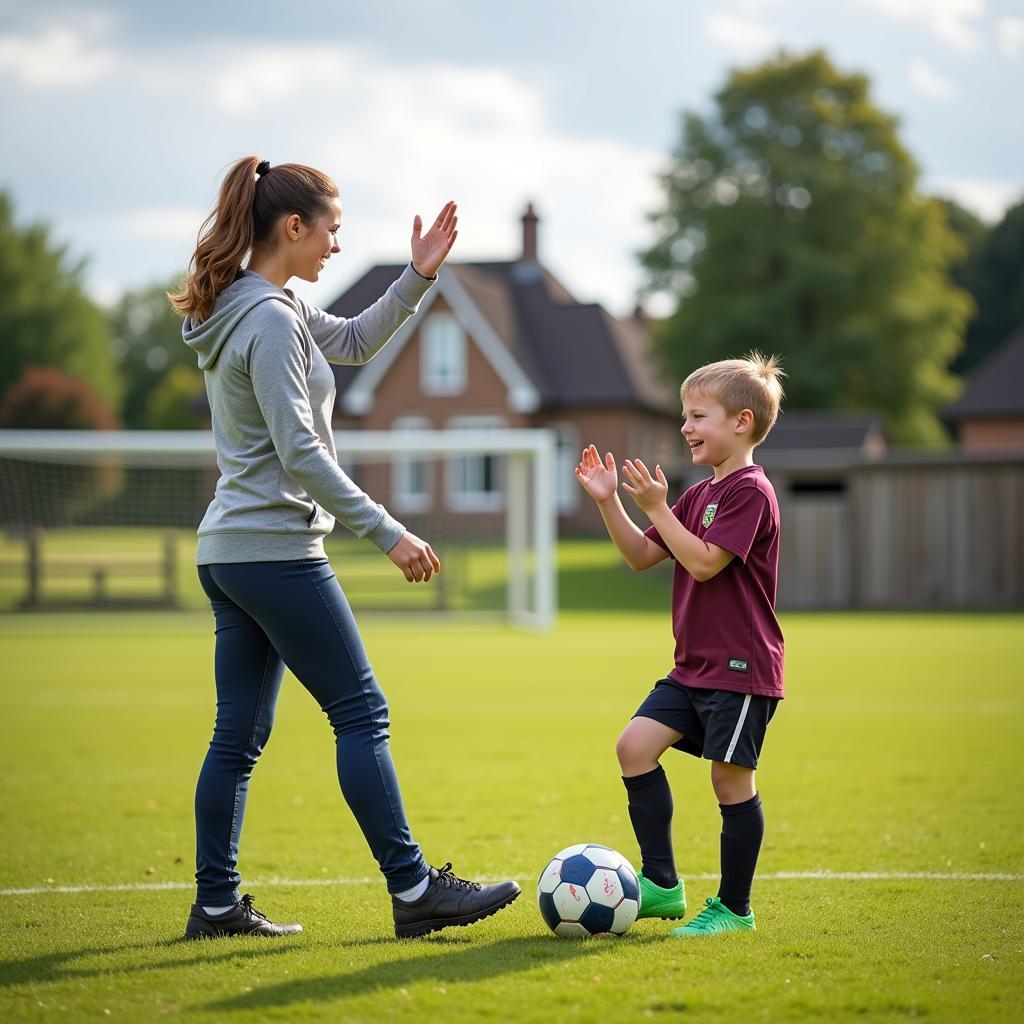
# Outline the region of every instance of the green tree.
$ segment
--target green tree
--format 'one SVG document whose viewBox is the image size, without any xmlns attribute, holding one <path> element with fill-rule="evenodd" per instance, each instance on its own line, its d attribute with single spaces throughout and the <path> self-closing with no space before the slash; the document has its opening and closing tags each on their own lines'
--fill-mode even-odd
<svg viewBox="0 0 1024 1024">
<path fill-rule="evenodd" d="M 964 285 L 973 296 L 976 306 L 976 315 L 968 326 L 965 349 L 956 365 L 959 370 L 967 375 L 1014 332 L 1024 326 L 1024 201 L 1008 210 L 1001 221 L 989 231 L 971 253 L 962 271 Z"/>
<path fill-rule="evenodd" d="M 92 462 L 53 463 L 46 460 L 26 460 L 19 468 L 19 486 L 0 492 L 0 521 L 11 524 L 55 526 L 73 522 L 107 499 L 118 495 L 123 484 L 123 472 L 116 458 L 109 455 Z M 116 417 L 84 379 L 67 375 L 55 367 L 29 367 L 0 400 L 0 428 L 46 429 L 115 429 L 118 425 Z"/>
<path fill-rule="evenodd" d="M 70 264 L 66 248 L 52 243 L 47 226 L 38 224 L 20 228 L 14 221 L 13 205 L 7 194 L 0 191 L 0 396 L 6 393 L 31 367 L 51 366 L 70 376 L 87 381 L 91 388 L 107 405 L 117 408 L 120 397 L 120 381 L 111 355 L 107 322 L 103 312 L 87 296 L 82 283 L 83 263 Z"/>
<path fill-rule="evenodd" d="M 114 430 L 119 425 L 114 414 L 83 379 L 69 376 L 55 367 L 30 367 L 6 392 L 0 402 L 0 428 L 43 429 L 85 429 Z"/>
<path fill-rule="evenodd" d="M 153 419 L 152 400 L 170 372 L 176 368 L 191 372 L 201 390 L 202 374 L 197 365 L 195 353 L 184 344 L 181 334 L 182 319 L 171 309 L 166 292 L 177 289 L 179 282 L 175 280 L 126 293 L 111 313 L 111 328 L 114 339 L 114 352 L 125 382 L 123 417 L 127 427 L 137 429 L 160 426 Z M 165 408 L 160 411 L 161 423 L 166 412 Z"/>
<path fill-rule="evenodd" d="M 205 384 L 202 373 L 194 366 L 187 367 L 179 365 L 171 368 L 151 394 L 149 403 L 147 424 L 152 428 L 165 430 L 200 429 L 209 417 L 203 415 L 202 401 L 205 394 Z"/>
<path fill-rule="evenodd" d="M 961 288 L 967 288 L 965 270 L 989 234 L 991 226 L 951 198 L 937 197 L 937 201 L 944 210 L 948 227 L 961 241 L 961 251 L 957 258 L 951 262 L 950 270 L 954 281 Z"/>
<path fill-rule="evenodd" d="M 665 290 L 677 299 L 675 311 L 655 333 L 655 346 L 668 370 L 679 378 L 701 363 L 738 355 L 756 346 L 782 355 L 787 376 L 788 407 L 831 409 L 877 408 L 885 412 L 890 435 L 904 443 L 939 443 L 946 439 L 934 410 L 956 395 L 959 381 L 947 369 L 960 346 L 971 299 L 951 283 L 947 271 L 962 249 L 939 203 L 918 194 L 918 169 L 898 139 L 896 120 L 873 104 L 865 76 L 841 74 L 820 51 L 799 58 L 783 53 L 753 69 L 733 72 L 709 115 L 684 114 L 682 138 L 663 177 L 664 205 L 651 216 L 657 239 L 640 257 L 648 272 L 647 292 Z"/>
</svg>

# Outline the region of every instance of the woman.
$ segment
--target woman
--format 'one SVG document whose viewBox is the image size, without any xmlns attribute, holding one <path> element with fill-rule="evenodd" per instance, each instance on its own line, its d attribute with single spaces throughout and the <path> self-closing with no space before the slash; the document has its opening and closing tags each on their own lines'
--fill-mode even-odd
<svg viewBox="0 0 1024 1024">
<path fill-rule="evenodd" d="M 388 883 L 398 937 L 414 936 L 487 917 L 520 895 L 515 881 L 485 887 L 427 865 L 409 830 L 388 743 L 388 708 L 367 657 L 351 611 L 323 550 L 336 519 L 387 554 L 410 582 L 427 582 L 442 566 L 428 544 L 408 531 L 355 485 L 338 466 L 330 422 L 336 390 L 329 362 L 356 364 L 367 362 L 414 312 L 456 240 L 456 204 L 448 202 L 425 235 L 418 215 L 413 222 L 411 263 L 373 306 L 349 321 L 311 307 L 285 288 L 291 276 L 315 282 L 328 259 L 340 250 L 337 239 L 342 214 L 337 187 L 324 173 L 295 163 L 274 167 L 252 155 L 234 163 L 223 182 L 216 207 L 204 224 L 183 290 L 169 297 L 184 319 L 183 336 L 204 371 L 220 471 L 215 496 L 199 528 L 197 571 L 215 614 L 217 711 L 214 734 L 196 786 L 197 896 L 186 925 L 187 939 L 235 934 L 283 935 L 302 931 L 299 924 L 275 924 L 253 907 L 250 895 L 240 896 L 237 857 L 249 777 L 270 733 L 285 665 L 315 697 L 335 731 L 340 787 Z"/>
</svg>

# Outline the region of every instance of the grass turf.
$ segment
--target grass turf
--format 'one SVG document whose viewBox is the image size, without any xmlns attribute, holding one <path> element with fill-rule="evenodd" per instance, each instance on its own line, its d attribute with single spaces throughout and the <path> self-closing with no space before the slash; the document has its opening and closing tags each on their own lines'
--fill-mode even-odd
<svg viewBox="0 0 1024 1024">
<path fill-rule="evenodd" d="M 190 530 L 116 529 L 101 527 L 44 531 L 40 545 L 41 578 L 39 598 L 46 604 L 63 603 L 62 612 L 79 605 L 80 610 L 96 609 L 96 569 L 105 570 L 102 588 L 105 598 L 114 601 L 154 601 L 165 594 L 163 558 L 168 541 L 173 552 L 173 597 L 179 609 L 206 611 L 209 605 L 195 571 L 195 532 Z M 415 611 L 435 609 L 492 613 L 496 618 L 505 607 L 508 570 L 507 551 L 500 542 L 440 536 L 436 541 L 445 569 L 429 587 L 395 585 L 398 570 L 373 547 L 339 530 L 325 542 L 332 564 L 344 578 L 346 593 L 356 611 Z M 610 607 L 649 611 L 664 609 L 670 571 L 667 564 L 646 575 L 629 574 L 607 539 L 563 539 L 558 548 L 560 607 L 572 610 L 604 610 Z M 28 595 L 28 551 L 23 540 L 0 534 L 0 613 L 18 610 Z"/>
<path fill-rule="evenodd" d="M 532 882 L 550 855 L 574 841 L 602 842 L 637 857 L 613 753 L 614 738 L 672 652 L 667 614 L 573 612 L 548 636 L 424 621 L 366 619 L 364 637 L 392 705 L 393 747 L 415 833 L 431 861 L 454 860 L 458 874 L 520 878 L 525 894 L 511 909 L 473 927 L 401 944 L 391 939 L 388 899 L 334 780 L 333 738 L 320 712 L 292 678 L 284 688 L 274 736 L 254 776 L 243 844 L 242 869 L 259 905 L 277 919 L 303 920 L 305 933 L 285 941 L 178 942 L 192 894 L 186 889 L 0 895 L 0 1016 L 5 1020 L 333 1020 L 358 1021 L 726 1020 L 1024 1020 L 1024 930 L 1021 925 L 1024 861 L 1019 739 L 1024 715 L 1019 649 L 1022 616 L 786 616 L 788 697 L 772 725 L 758 779 L 769 825 L 754 895 L 759 932 L 695 942 L 666 939 L 670 924 L 639 922 L 624 939 L 579 943 L 549 936 L 535 908 Z M 212 630 L 206 615 L 141 613 L 1 617 L 0 776 L 5 781 L 2 887 L 189 883 L 192 857 L 191 795 L 212 722 Z M 717 888 L 718 816 L 704 764 L 672 751 L 665 761 L 676 797 L 676 848 L 693 909 Z M 1011 875 L 1013 880 L 786 878 L 779 874 L 819 871 Z"/>
</svg>

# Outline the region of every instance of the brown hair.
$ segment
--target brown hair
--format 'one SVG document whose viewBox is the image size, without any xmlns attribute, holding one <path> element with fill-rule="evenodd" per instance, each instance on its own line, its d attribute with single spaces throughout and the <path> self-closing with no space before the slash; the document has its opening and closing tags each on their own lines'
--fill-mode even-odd
<svg viewBox="0 0 1024 1024">
<path fill-rule="evenodd" d="M 703 366 L 692 372 L 683 383 L 680 390 L 681 400 L 685 403 L 687 392 L 700 392 L 718 400 L 729 415 L 735 415 L 744 409 L 750 409 L 753 415 L 751 439 L 755 445 L 761 443 L 775 423 L 784 394 L 780 378 L 785 376 L 777 356 L 766 356 L 753 350 L 745 358 L 720 361 Z"/>
<path fill-rule="evenodd" d="M 308 227 L 327 210 L 328 201 L 339 196 L 338 187 L 328 176 L 313 168 L 298 164 L 269 165 L 256 155 L 242 158 L 231 166 L 222 183 L 216 206 L 200 227 L 196 249 L 189 264 L 189 272 L 181 291 L 167 294 L 172 306 L 181 315 L 191 315 L 194 321 L 201 322 L 210 315 L 218 295 L 236 279 L 243 260 L 254 246 L 268 240 L 274 227 L 283 215 L 297 214 Z"/>
</svg>

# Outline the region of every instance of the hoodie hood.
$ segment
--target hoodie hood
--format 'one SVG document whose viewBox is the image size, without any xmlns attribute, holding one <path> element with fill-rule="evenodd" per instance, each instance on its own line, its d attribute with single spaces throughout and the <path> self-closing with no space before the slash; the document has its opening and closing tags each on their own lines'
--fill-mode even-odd
<svg viewBox="0 0 1024 1024">
<path fill-rule="evenodd" d="M 183 321 L 182 334 L 184 342 L 197 353 L 199 369 L 209 370 L 215 363 L 224 344 L 238 323 L 256 306 L 265 301 L 276 299 L 292 304 L 292 293 L 280 288 L 260 275 L 244 269 L 238 278 L 218 296 L 210 317 L 196 326 L 189 315 Z"/>
</svg>

